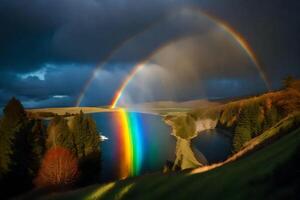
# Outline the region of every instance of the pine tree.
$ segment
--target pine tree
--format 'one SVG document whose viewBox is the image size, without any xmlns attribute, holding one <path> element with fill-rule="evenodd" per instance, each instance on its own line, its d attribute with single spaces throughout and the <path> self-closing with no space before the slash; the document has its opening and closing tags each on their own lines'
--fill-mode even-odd
<svg viewBox="0 0 300 200">
<path fill-rule="evenodd" d="M 84 140 L 85 134 L 83 126 L 84 126 L 84 115 L 82 111 L 81 110 L 80 114 L 75 115 L 70 121 L 70 131 L 72 135 L 75 149 L 75 153 L 80 159 L 84 154 Z"/>
<path fill-rule="evenodd" d="M 95 122 L 92 118 L 91 116 L 87 116 L 84 121 L 84 129 L 86 134 L 85 139 L 85 153 L 83 154 L 87 155 L 91 153 L 98 152 L 100 152 L 100 135 L 98 131 L 97 132 L 97 127 Z"/>
<path fill-rule="evenodd" d="M 241 112 L 238 118 L 237 126 L 236 126 L 234 135 L 233 142 L 234 151 L 237 151 L 241 149 L 244 144 L 252 138 L 258 135 L 261 131 L 262 124 L 261 115 L 261 109 L 259 103 L 255 101 L 256 102 L 250 102 L 242 108 Z"/>
<path fill-rule="evenodd" d="M 1 192 L 0 197 L 7 197 L 26 191 L 32 187 L 33 170 L 32 172 L 31 168 L 34 158 L 32 152 L 32 147 L 31 145 L 32 141 L 30 136 L 31 130 L 31 124 L 21 103 L 16 98 L 12 98 L 8 103 L 4 110 L 4 115 L 0 125 L 0 173 Z"/>
<path fill-rule="evenodd" d="M 6 173 L 9 172 L 10 167 L 12 162 L 10 156 L 12 155 L 13 151 L 11 146 L 12 146 L 11 141 L 13 137 L 13 131 L 5 128 L 7 128 L 5 124 L 6 123 L 2 121 L 4 120 L 1 120 L 0 129 L 0 181 Z"/>
<path fill-rule="evenodd" d="M 97 127 L 95 122 L 92 118 L 91 116 L 85 116 L 82 111 L 80 114 L 74 116 L 70 123 L 70 130 L 72 134 L 74 143 L 75 144 L 78 158 L 82 158 L 91 153 L 100 151 L 100 136 L 97 130 Z"/>
<path fill-rule="evenodd" d="M 249 116 L 246 110 L 242 110 L 239 117 L 237 126 L 236 126 L 234 135 L 233 142 L 234 151 L 238 151 L 241 149 L 245 142 L 249 141 L 251 138 L 251 124 Z"/>
<path fill-rule="evenodd" d="M 58 147 L 58 146 L 66 148 L 72 151 L 72 152 L 76 152 L 75 147 L 73 140 L 73 137 L 70 132 L 67 122 L 64 118 L 60 116 L 57 116 L 50 122 L 47 133 L 48 136 L 46 142 L 47 149 L 49 149 L 53 147 Z"/>
<path fill-rule="evenodd" d="M 79 159 L 81 175 L 80 185 L 85 185 L 93 183 L 99 181 L 101 169 L 101 167 L 100 136 L 97 130 L 96 124 L 92 117 L 84 115 L 81 111 L 80 114 L 75 115 L 71 120 L 70 124 L 70 128 L 77 151 L 77 155 Z"/>
<path fill-rule="evenodd" d="M 249 116 L 251 127 L 251 133 L 252 137 L 254 137 L 258 135 L 261 132 L 262 128 L 262 120 L 263 116 L 261 115 L 262 109 L 261 111 L 260 104 L 256 101 L 252 103 L 250 103 L 250 105 L 246 108 Z"/>
<path fill-rule="evenodd" d="M 36 173 L 39 167 L 45 151 L 45 132 L 44 127 L 41 120 L 34 120 L 31 132 L 29 136 L 29 140 L 31 141 L 31 146 L 33 158 L 32 165 L 31 163 L 30 169 L 31 169 L 33 174 L 37 174 Z"/>
<path fill-rule="evenodd" d="M 85 135 L 83 142 L 84 140 L 84 155 L 80 160 L 80 167 L 82 175 L 81 182 L 82 185 L 86 185 L 98 182 L 100 178 L 101 166 L 101 162 L 100 141 L 100 136 L 97 130 L 96 124 L 94 120 L 93 120 L 91 116 L 86 116 L 84 120 L 83 128 Z"/>
<path fill-rule="evenodd" d="M 13 163 L 12 157 L 15 152 L 15 146 L 14 144 L 17 138 L 16 137 L 22 135 L 21 131 L 24 131 L 24 129 L 27 124 L 27 120 L 25 111 L 23 107 L 18 99 L 12 98 L 8 103 L 4 109 L 4 115 L 0 125 L 0 178 L 11 170 Z"/>
</svg>

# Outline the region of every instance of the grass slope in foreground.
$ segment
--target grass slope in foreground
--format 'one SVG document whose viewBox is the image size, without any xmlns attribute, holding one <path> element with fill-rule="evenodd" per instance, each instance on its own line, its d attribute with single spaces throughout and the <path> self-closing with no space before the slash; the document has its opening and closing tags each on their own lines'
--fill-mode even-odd
<svg viewBox="0 0 300 200">
<path fill-rule="evenodd" d="M 247 156 L 218 168 L 203 173 L 191 175 L 185 172 L 164 174 L 151 174 L 110 183 L 101 186 L 95 185 L 85 188 L 67 193 L 48 196 L 47 199 L 144 199 L 239 199 L 298 199 L 300 194 L 295 192 L 299 189 L 299 164 L 296 162 L 300 160 L 300 129 L 297 129 L 271 144 Z"/>
</svg>

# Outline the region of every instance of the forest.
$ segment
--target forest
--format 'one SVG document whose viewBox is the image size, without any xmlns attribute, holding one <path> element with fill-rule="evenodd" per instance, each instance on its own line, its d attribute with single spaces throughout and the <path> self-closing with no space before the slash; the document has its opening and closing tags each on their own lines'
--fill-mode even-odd
<svg viewBox="0 0 300 200">
<path fill-rule="evenodd" d="M 92 117 L 81 112 L 71 117 L 55 116 L 49 120 L 44 120 L 33 118 L 27 113 L 19 100 L 12 98 L 7 104 L 3 111 L 3 115 L 0 122 L 0 185 L 1 189 L 0 196 L 6 198 L 33 190 L 59 190 L 63 188 L 69 188 L 83 186 L 99 182 L 101 170 L 101 145 L 100 136 L 97 130 L 96 124 Z"/>
</svg>

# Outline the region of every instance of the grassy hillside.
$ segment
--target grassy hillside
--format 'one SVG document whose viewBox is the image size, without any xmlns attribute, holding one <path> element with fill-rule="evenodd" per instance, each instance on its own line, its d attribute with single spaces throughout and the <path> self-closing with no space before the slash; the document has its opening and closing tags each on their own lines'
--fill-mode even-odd
<svg viewBox="0 0 300 200">
<path fill-rule="evenodd" d="M 300 195 L 296 192 L 299 188 L 300 178 L 299 169 L 300 165 L 296 162 L 300 159 L 300 129 L 297 129 L 275 141 L 271 144 L 247 156 L 218 168 L 202 173 L 192 174 L 186 172 L 163 174 L 159 173 L 151 174 L 102 185 L 95 185 L 85 188 L 67 193 L 48 196 L 47 199 L 296 199 L 296 195 Z"/>
<path fill-rule="evenodd" d="M 271 128 L 270 137 L 271 136 L 279 131 L 275 128 L 271 129 L 273 127 L 280 122 L 285 120 L 300 111 L 300 84 L 294 84 L 289 87 L 280 91 L 267 93 L 259 96 L 248 98 L 217 105 L 204 107 L 198 107 L 189 112 L 180 115 L 174 114 L 170 114 L 164 117 L 164 121 L 172 127 L 172 134 L 176 136 L 177 139 L 188 140 L 182 145 L 177 145 L 176 152 L 176 158 L 175 163 L 182 163 L 186 160 L 192 160 L 195 158 L 190 154 L 187 155 L 179 153 L 191 148 L 189 144 L 190 139 L 195 137 L 204 130 L 217 128 L 227 130 L 232 136 L 232 140 L 233 152 L 238 152 L 243 149 L 248 142 L 256 141 L 257 144 L 266 138 L 258 137 Z M 182 169 L 186 169 L 183 165 L 178 165 Z"/>
<path fill-rule="evenodd" d="M 193 137 L 195 135 L 194 128 L 194 124 L 199 120 L 206 119 L 217 120 L 219 128 L 228 129 L 234 134 L 235 129 L 238 125 L 244 115 L 251 117 L 256 120 L 257 130 L 251 130 L 252 133 L 251 138 L 255 137 L 292 113 L 300 111 L 300 88 L 298 88 L 298 81 L 295 81 L 295 83 L 292 87 L 280 91 L 267 93 L 262 95 L 218 105 L 203 107 L 197 107 L 184 115 L 171 115 L 165 116 L 165 119 L 171 122 L 173 128 L 173 132 L 178 134 L 179 137 L 186 139 Z"/>
</svg>

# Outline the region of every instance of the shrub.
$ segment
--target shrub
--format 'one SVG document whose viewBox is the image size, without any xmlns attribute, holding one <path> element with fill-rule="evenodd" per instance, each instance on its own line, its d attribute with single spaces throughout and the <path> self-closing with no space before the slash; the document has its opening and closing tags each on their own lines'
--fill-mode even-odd
<svg viewBox="0 0 300 200">
<path fill-rule="evenodd" d="M 48 150 L 43 159 L 42 164 L 37 177 L 34 182 L 37 187 L 58 186 L 67 186 L 73 184 L 77 180 L 79 172 L 78 171 L 78 163 L 77 159 L 73 153 L 67 149 L 60 147 L 55 147 Z"/>
</svg>

